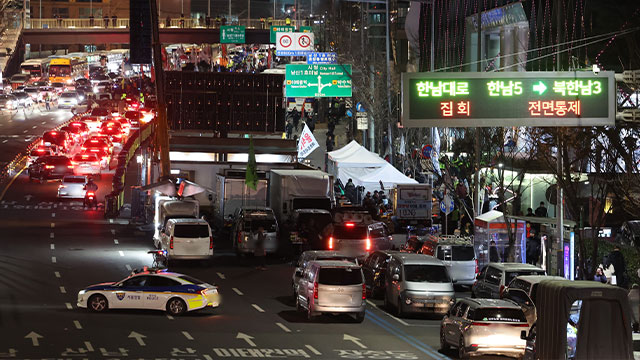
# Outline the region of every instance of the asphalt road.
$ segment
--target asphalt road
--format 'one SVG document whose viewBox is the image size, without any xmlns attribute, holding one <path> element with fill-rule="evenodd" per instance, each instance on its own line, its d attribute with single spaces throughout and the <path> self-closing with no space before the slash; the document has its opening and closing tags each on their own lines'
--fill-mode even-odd
<svg viewBox="0 0 640 360">
<path fill-rule="evenodd" d="M 110 311 L 104 314 L 95 314 L 76 307 L 77 291 L 91 284 L 119 280 L 127 276 L 132 269 L 151 264 L 152 258 L 146 252 L 153 247 L 150 233 L 142 232 L 124 220 L 104 220 L 102 210 L 84 209 L 80 201 L 56 201 L 55 195 L 58 184 L 30 182 L 24 172 L 16 177 L 0 203 L 0 358 L 33 359 L 234 359 L 244 358 L 337 359 L 430 359 L 445 358 L 453 353 L 442 354 L 438 352 L 439 319 L 425 317 L 399 319 L 384 311 L 381 300 L 370 300 L 364 322 L 359 324 L 349 316 L 323 316 L 312 322 L 296 311 L 291 294 L 292 265 L 279 259 L 271 259 L 267 271 L 255 270 L 249 259 L 238 259 L 230 253 L 218 252 L 212 265 L 193 263 L 177 263 L 172 269 L 218 285 L 223 299 L 221 307 L 174 317 L 155 311 Z M 30 118 L 21 125 L 25 129 L 38 121 L 54 124 L 59 116 L 57 111 L 49 120 Z M 105 176 L 98 182 L 100 199 L 110 186 L 110 176 Z M 0 126 L 0 136 L 7 133 Z"/>
</svg>

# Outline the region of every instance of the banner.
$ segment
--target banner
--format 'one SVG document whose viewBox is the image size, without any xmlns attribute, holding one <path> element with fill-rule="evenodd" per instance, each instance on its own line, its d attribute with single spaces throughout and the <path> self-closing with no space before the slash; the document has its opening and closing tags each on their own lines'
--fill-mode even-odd
<svg viewBox="0 0 640 360">
<path fill-rule="evenodd" d="M 320 146 L 319 145 L 306 123 L 300 137 L 298 144 L 298 158 L 303 159 Z"/>
</svg>

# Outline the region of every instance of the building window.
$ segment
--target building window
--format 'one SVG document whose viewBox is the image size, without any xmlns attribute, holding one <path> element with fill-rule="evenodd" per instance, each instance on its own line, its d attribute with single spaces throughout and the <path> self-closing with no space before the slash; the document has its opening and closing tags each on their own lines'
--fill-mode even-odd
<svg viewBox="0 0 640 360">
<path fill-rule="evenodd" d="M 79 8 L 78 11 L 78 17 L 81 18 L 87 18 L 90 16 L 91 12 L 90 8 Z M 102 9 L 100 8 L 95 8 L 94 6 L 93 10 L 93 14 L 94 18 L 101 18 L 102 16 Z"/>
<path fill-rule="evenodd" d="M 53 17 L 68 18 L 69 18 L 69 8 L 58 8 L 54 7 L 53 9 L 52 7 L 52 13 Z"/>
</svg>

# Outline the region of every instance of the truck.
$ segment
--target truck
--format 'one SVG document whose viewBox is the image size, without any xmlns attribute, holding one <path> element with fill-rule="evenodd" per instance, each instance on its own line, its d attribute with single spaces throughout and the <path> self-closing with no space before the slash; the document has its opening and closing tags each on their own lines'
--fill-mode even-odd
<svg viewBox="0 0 640 360">
<path fill-rule="evenodd" d="M 244 206 L 267 207 L 267 179 L 259 179 L 255 191 L 247 187 L 245 183 L 244 172 L 241 177 L 233 176 L 217 175 L 216 198 L 214 201 L 215 222 L 217 226 L 221 227 L 230 225 L 229 220 L 234 214 L 236 210 Z"/>
<path fill-rule="evenodd" d="M 196 219 L 199 215 L 199 202 L 194 199 L 178 199 L 177 197 L 160 195 L 155 198 L 154 234 L 153 239 L 155 247 L 159 247 L 161 240 L 161 233 L 169 219 L 184 218 L 191 218 Z"/>
<path fill-rule="evenodd" d="M 293 215 L 295 210 L 304 209 L 320 209 L 328 211 L 332 210 L 333 200 L 333 183 L 332 178 L 329 174 L 319 170 L 290 169 L 270 170 L 269 195 L 269 205 L 274 212 L 279 224 L 289 223 Z"/>
<path fill-rule="evenodd" d="M 391 189 L 390 193 L 393 207 L 393 218 L 394 232 L 409 225 L 422 226 L 426 227 L 431 226 L 432 220 L 432 187 L 428 184 L 397 184 L 395 188 Z"/>
</svg>

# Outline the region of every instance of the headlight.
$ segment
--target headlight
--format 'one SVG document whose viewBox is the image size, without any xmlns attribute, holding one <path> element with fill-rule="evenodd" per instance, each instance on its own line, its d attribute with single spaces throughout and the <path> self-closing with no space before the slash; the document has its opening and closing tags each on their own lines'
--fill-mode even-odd
<svg viewBox="0 0 640 360">
<path fill-rule="evenodd" d="M 86 290 L 82 290 L 80 291 L 79 291 L 78 295 L 80 296 L 85 294 L 86 292 Z"/>
<path fill-rule="evenodd" d="M 94 87 L 93 90 L 94 93 L 98 93 L 99 92 L 98 87 Z"/>
</svg>

